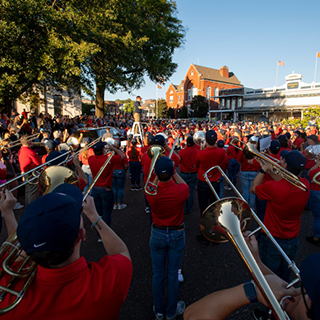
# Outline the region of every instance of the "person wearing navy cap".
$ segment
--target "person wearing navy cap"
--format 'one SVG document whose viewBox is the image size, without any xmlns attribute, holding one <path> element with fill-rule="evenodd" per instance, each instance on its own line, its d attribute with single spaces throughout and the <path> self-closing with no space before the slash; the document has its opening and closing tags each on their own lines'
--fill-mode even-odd
<svg viewBox="0 0 320 320">
<path fill-rule="evenodd" d="M 125 156 L 121 150 L 116 148 L 110 144 L 100 141 L 92 147 L 94 152 L 94 156 L 89 157 L 88 161 L 92 174 L 94 180 L 100 169 L 108 158 L 110 156 L 103 153 L 106 145 L 110 151 L 114 151 L 115 153 L 92 189 L 91 194 L 95 201 L 95 205 L 99 213 L 103 218 L 104 221 L 111 227 L 111 218 L 112 212 L 114 205 L 114 195 L 112 187 L 113 179 L 113 169 L 116 164 L 121 165 L 122 160 Z"/>
<path fill-rule="evenodd" d="M 306 163 L 306 158 L 298 151 L 289 151 L 281 161 L 281 165 L 287 170 L 298 177 L 300 182 L 305 186 L 306 191 L 301 190 L 280 176 L 272 172 L 273 166 L 269 163 L 263 164 L 259 172 L 251 186 L 250 192 L 258 196 L 260 200 L 267 200 L 265 216 L 263 222 L 266 227 L 287 255 L 291 261 L 295 259 L 298 251 L 299 241 L 298 237 L 301 224 L 301 216 L 309 197 L 310 191 L 310 186 L 307 179 L 299 177 Z M 269 238 L 263 234 L 260 240 L 259 248 L 262 262 L 276 274 L 286 281 L 289 281 L 290 273 L 287 264 L 282 257 Z M 262 184 L 265 174 L 268 172 L 274 180 L 270 180 Z"/>
<path fill-rule="evenodd" d="M 152 195 L 146 194 L 151 210 L 153 223 L 151 229 L 150 244 L 153 273 L 152 287 L 155 316 L 157 320 L 163 320 L 166 312 L 166 319 L 171 320 L 176 319 L 176 316 L 182 314 L 185 308 L 185 304 L 182 300 L 178 302 L 179 283 L 178 272 L 181 264 L 185 242 L 184 217 L 184 204 L 189 195 L 189 188 L 182 178 L 175 172 L 173 161 L 164 156 L 157 160 L 155 167 L 156 175 L 159 181 L 156 195 Z M 165 283 L 167 286 L 166 303 L 164 302 L 165 294 Z"/>
<path fill-rule="evenodd" d="M 206 146 L 204 150 L 199 150 L 196 156 L 194 167 L 198 169 L 197 182 L 197 189 L 199 206 L 201 215 L 208 206 L 216 200 L 214 195 L 206 181 L 205 182 L 204 173 L 212 167 L 217 165 L 223 168 L 228 158 L 227 158 L 225 150 L 222 148 L 218 148 L 216 144 L 217 140 L 217 134 L 214 130 L 210 130 L 206 132 Z M 207 175 L 218 195 L 220 194 L 220 181 L 221 175 L 218 170 L 213 170 Z M 196 240 L 205 245 L 209 245 L 209 241 L 200 234 L 198 234 Z"/>
<path fill-rule="evenodd" d="M 59 319 L 90 319 L 94 320 L 106 319 L 113 320 L 119 318 L 120 310 L 128 291 L 132 275 L 132 265 L 129 252 L 125 244 L 101 218 L 96 211 L 93 198 L 88 196 L 84 202 L 82 192 L 72 184 L 62 184 L 49 193 L 37 199 L 26 207 L 25 211 L 18 224 L 12 210 L 16 200 L 9 191 L 0 192 L 0 209 L 4 216 L 9 234 L 17 228 L 17 237 L 25 253 L 31 257 L 38 265 L 35 277 L 19 304 L 9 312 L 1 315 L 1 319 L 46 319 L 50 320 Z M 106 253 L 98 262 L 87 262 L 80 254 L 81 243 L 85 241 L 86 233 L 81 212 L 88 218 L 101 237 Z M 8 294 L 2 303 L 9 304 L 13 302 L 16 297 Z M 17 281 L 9 288 L 19 290 L 21 282 Z M 1 285 L 6 285 L 10 278 L 6 276 L 1 279 Z M 23 260 L 21 256 L 16 263 L 20 264 Z M 5 255 L 1 260 L 1 268 L 4 259 Z"/>
</svg>

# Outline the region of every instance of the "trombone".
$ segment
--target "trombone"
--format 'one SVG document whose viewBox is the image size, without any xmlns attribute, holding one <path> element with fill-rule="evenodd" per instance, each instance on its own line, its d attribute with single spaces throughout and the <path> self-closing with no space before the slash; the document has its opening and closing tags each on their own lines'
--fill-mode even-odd
<svg viewBox="0 0 320 320">
<path fill-rule="evenodd" d="M 297 278 L 286 286 L 288 288 L 300 281 L 300 271 L 296 266 L 295 262 L 290 260 L 286 254 L 248 204 L 223 171 L 219 166 L 214 166 L 205 173 L 204 177 L 214 195 L 218 200 L 205 209 L 201 217 L 200 222 L 200 230 L 204 237 L 211 241 L 218 242 L 224 242 L 229 240 L 238 252 L 243 261 L 247 267 L 251 275 L 271 308 L 277 319 L 284 320 L 289 318 L 278 302 L 256 262 L 250 250 L 247 245 L 242 233 L 250 223 L 252 216 L 256 221 L 276 247 L 282 256 L 288 263 L 289 267 L 294 273 Z M 212 184 L 208 178 L 208 173 L 215 169 L 219 170 L 227 182 L 237 195 L 239 197 L 231 197 L 220 199 Z M 259 229 L 248 235 L 250 236 Z"/>
<path fill-rule="evenodd" d="M 11 148 L 18 147 L 21 143 L 22 136 L 20 139 L 13 141 L 7 143 L 1 146 L 1 148 Z M 28 142 L 33 140 L 39 137 L 40 135 L 40 133 L 35 133 L 37 134 L 31 134 L 33 135 L 26 136 L 25 141 Z"/>
<path fill-rule="evenodd" d="M 231 139 L 233 140 L 230 142 L 230 146 L 231 145 L 238 149 L 242 151 L 246 150 L 253 154 L 253 156 L 259 160 L 264 162 L 269 163 L 273 166 L 273 173 L 276 174 L 280 175 L 281 177 L 301 190 L 306 191 L 308 191 L 308 188 L 300 181 L 298 177 L 284 168 L 279 164 L 277 163 L 268 156 L 265 155 L 258 151 L 255 145 L 249 142 L 247 144 L 237 139 Z M 236 144 L 239 143 L 243 145 L 243 149 Z"/>
<path fill-rule="evenodd" d="M 149 173 L 144 188 L 145 193 L 149 195 L 153 196 L 157 194 L 157 187 L 158 185 L 150 181 L 156 162 L 158 158 L 163 156 L 164 155 L 165 155 L 165 148 L 159 145 L 153 145 L 147 151 L 149 156 L 152 160 L 150 167 Z"/>
<path fill-rule="evenodd" d="M 27 180 L 10 190 L 11 192 L 16 190 L 21 187 L 39 178 L 40 178 L 41 173 L 35 174 L 36 171 L 46 166 L 52 162 L 55 161 L 60 158 L 65 157 L 66 154 L 70 155 L 64 160 L 59 163 L 59 166 L 67 162 L 71 161 L 74 157 L 90 148 L 99 141 L 100 141 L 100 137 L 93 141 L 83 148 L 72 154 L 71 155 L 71 150 L 68 151 L 40 165 L 35 168 L 32 169 L 27 172 L 20 175 L 0 185 L 0 188 L 2 188 L 14 181 L 29 175 L 34 175 L 33 177 Z"/>
<path fill-rule="evenodd" d="M 7 253 L 9 253 L 7 257 L 3 262 L 2 269 L 0 273 L 0 277 L 3 277 L 6 273 L 12 277 L 8 282 L 7 286 L 0 285 L 0 291 L 2 291 L 0 295 L 0 304 L 8 293 L 14 295 L 16 298 L 11 304 L 6 307 L 0 309 L 0 315 L 4 314 L 8 312 L 17 306 L 22 299 L 26 291 L 29 287 L 36 274 L 37 268 L 37 264 L 31 261 L 31 259 L 29 256 L 25 257 L 23 261 L 17 270 L 14 270 L 11 266 L 15 261 L 18 257 L 22 256 L 23 249 L 18 241 L 17 234 L 15 230 L 8 238 L 0 247 L 0 259 Z M 86 199 L 92 189 L 106 167 L 109 163 L 115 152 L 112 152 L 107 159 L 86 191 L 83 197 L 83 201 Z M 9 288 L 14 284 L 15 281 L 20 279 L 26 279 L 26 280 L 21 291 L 17 291 Z M 60 184 L 56 184 L 54 188 L 58 186 Z M 48 191 L 50 192 L 54 189 L 52 188 Z M 61 183 L 65 183 L 65 181 L 61 181 Z"/>
</svg>

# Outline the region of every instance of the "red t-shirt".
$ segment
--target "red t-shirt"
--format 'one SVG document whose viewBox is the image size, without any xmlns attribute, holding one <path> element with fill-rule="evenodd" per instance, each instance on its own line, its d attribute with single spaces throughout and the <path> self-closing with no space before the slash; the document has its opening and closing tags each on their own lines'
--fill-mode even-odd
<svg viewBox="0 0 320 320">
<path fill-rule="evenodd" d="M 226 152 L 230 160 L 231 159 L 237 159 L 238 154 L 239 150 L 237 152 L 237 150 L 233 145 L 229 145 Z"/>
<path fill-rule="evenodd" d="M 196 156 L 199 150 L 195 148 L 192 146 L 193 147 L 188 147 L 179 151 L 180 161 L 180 170 L 181 172 L 185 172 L 187 173 L 192 172 L 196 173 L 198 170 L 194 166 Z"/>
<path fill-rule="evenodd" d="M 41 159 L 35 151 L 30 148 L 26 146 L 22 146 L 18 153 L 19 162 L 21 171 L 23 173 L 27 172 L 32 169 L 40 165 L 41 163 Z"/>
<path fill-rule="evenodd" d="M 106 255 L 96 263 L 92 262 L 87 263 L 83 257 L 77 260 L 68 266 L 56 269 L 49 269 L 38 266 L 37 274 L 20 303 L 11 311 L 1 316 L 3 320 L 21 319 L 28 320 L 38 320 L 42 319 L 51 320 L 94 320 L 107 319 L 111 320 L 118 319 L 121 307 L 125 299 L 130 285 L 132 274 L 132 263 L 128 258 L 122 255 L 116 255 L 110 256 Z M 8 294 L 2 304 L 7 305 L 13 301 L 15 297 Z M 20 280 L 14 288 L 20 291 L 22 284 Z M 1 279 L 1 285 L 6 284 L 9 278 L 6 277 Z"/>
<path fill-rule="evenodd" d="M 214 166 L 218 165 L 222 168 L 225 166 L 226 156 L 225 150 L 223 148 L 219 148 L 215 146 L 216 147 L 206 147 L 205 149 L 198 151 L 194 165 L 199 169 L 197 178 L 202 181 L 205 181 L 204 174 L 205 172 Z M 221 175 L 219 170 L 212 170 L 208 175 L 209 181 L 212 182 L 219 180 Z"/>
<path fill-rule="evenodd" d="M 133 161 L 136 162 L 141 161 L 141 159 L 142 153 L 141 148 L 137 147 L 135 148 L 136 150 L 136 159 L 133 159 L 133 154 L 132 156 L 133 148 L 134 147 L 129 147 L 127 150 L 127 154 L 129 158 L 129 161 Z"/>
<path fill-rule="evenodd" d="M 149 174 L 151 163 L 152 161 L 147 152 L 145 152 L 142 156 L 141 161 L 142 167 L 143 165 L 144 183 L 146 183 Z M 180 159 L 177 155 L 173 153 L 171 159 L 173 160 L 175 167 L 178 167 L 179 165 Z M 156 175 L 154 171 L 153 172 L 150 179 L 151 182 L 155 179 Z M 165 154 L 165 156 L 168 157 L 170 152 L 169 153 L 166 149 Z"/>
<path fill-rule="evenodd" d="M 308 174 L 311 181 L 312 181 L 313 178 L 320 170 L 319 166 L 318 168 L 316 168 L 312 170 L 310 170 Z M 311 190 L 315 190 L 319 191 L 320 189 L 320 185 L 319 185 L 315 183 L 311 182 L 310 190 L 311 188 Z M 315 179 L 318 181 L 320 181 L 320 177 L 319 176 Z"/>
<path fill-rule="evenodd" d="M 122 160 L 120 164 L 115 164 L 113 169 L 116 170 L 118 170 L 127 169 L 129 164 L 129 161 L 127 156 L 125 156 Z"/>
<path fill-rule="evenodd" d="M 304 178 L 300 178 L 300 181 L 308 188 L 307 192 L 301 190 L 284 179 L 277 181 L 273 180 L 262 184 L 256 187 L 256 193 L 260 200 L 267 200 L 266 212 L 263 223 L 270 232 L 272 236 L 287 239 L 291 239 L 298 236 L 301 224 L 301 216 L 309 197 L 310 191 L 309 182 Z"/>
<path fill-rule="evenodd" d="M 241 171 L 258 171 L 260 169 L 260 165 L 257 161 L 252 164 L 248 163 L 248 159 L 243 156 L 243 152 L 239 150 L 237 160 L 241 165 Z"/>
<path fill-rule="evenodd" d="M 187 184 L 184 183 L 176 184 L 172 179 L 166 182 L 159 182 L 157 190 L 157 194 L 153 196 L 146 194 L 147 199 L 150 205 L 152 214 L 152 219 L 154 224 L 162 226 L 178 226 L 183 223 L 184 215 L 184 205 L 185 201 L 189 196 L 189 188 Z"/>
<path fill-rule="evenodd" d="M 107 187 L 112 188 L 113 172 L 114 166 L 117 164 L 121 164 L 121 156 L 119 155 L 114 155 L 106 167 L 97 181 L 95 185 L 95 186 L 102 187 Z M 107 159 L 108 159 L 109 155 L 95 155 L 88 158 L 89 165 L 92 173 L 93 179 L 94 179 L 97 174 Z"/>
</svg>

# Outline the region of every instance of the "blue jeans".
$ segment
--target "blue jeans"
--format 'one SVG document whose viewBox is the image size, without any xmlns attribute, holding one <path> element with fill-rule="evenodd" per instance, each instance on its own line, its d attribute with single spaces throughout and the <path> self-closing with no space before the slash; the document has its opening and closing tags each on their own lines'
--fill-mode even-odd
<svg viewBox="0 0 320 320">
<path fill-rule="evenodd" d="M 93 187 L 92 192 L 92 194 L 91 194 L 94 199 L 95 206 L 97 211 L 99 215 L 101 215 L 103 220 L 110 226 L 111 226 L 111 216 L 113 208 L 114 202 L 114 196 L 112 188 L 111 191 L 107 191 L 105 188 L 101 188 Z"/>
<path fill-rule="evenodd" d="M 255 195 L 250 193 L 250 188 L 257 174 L 257 172 L 255 171 L 241 171 L 241 179 L 242 193 L 244 198 L 251 208 L 254 209 L 255 203 Z"/>
<path fill-rule="evenodd" d="M 266 235 L 262 235 L 260 241 L 259 246 L 259 250 L 261 261 L 277 275 L 289 283 L 291 271 L 288 267 L 287 263 L 276 248 L 271 241 Z M 285 239 L 274 237 L 277 242 L 291 260 L 293 260 L 297 257 L 298 247 L 300 243 L 298 237 L 291 239 Z"/>
<path fill-rule="evenodd" d="M 116 203 L 120 203 L 122 204 L 124 200 L 124 193 L 126 178 L 126 170 L 122 169 L 117 169 L 113 170 L 113 182 L 114 202 Z"/>
<path fill-rule="evenodd" d="M 84 172 L 88 180 L 88 185 L 84 188 L 84 192 L 86 191 L 92 182 L 93 180 L 92 174 L 90 169 L 89 165 L 82 165 L 82 169 Z M 88 194 L 91 195 L 91 192 Z"/>
<path fill-rule="evenodd" d="M 231 182 L 236 186 L 237 180 L 237 175 L 239 171 L 240 167 L 240 166 L 239 162 L 235 159 L 230 159 L 229 161 L 228 176 Z"/>
<path fill-rule="evenodd" d="M 312 212 L 313 218 L 313 235 L 320 238 L 320 191 L 316 190 L 310 190 L 310 195 L 309 200 L 310 208 Z"/>
<path fill-rule="evenodd" d="M 191 213 L 194 203 L 195 185 L 196 187 L 197 179 L 197 173 L 182 173 L 181 171 L 180 175 L 185 182 L 186 182 L 189 187 L 189 197 L 185 202 L 184 209 L 184 213 Z"/>
<path fill-rule="evenodd" d="M 217 200 L 206 181 L 202 181 L 198 179 L 197 191 L 198 193 L 198 199 L 200 211 L 200 215 L 202 215 L 202 214 L 209 205 Z M 220 190 L 220 182 L 219 180 L 215 182 L 212 182 L 213 187 L 219 196 Z"/>
<path fill-rule="evenodd" d="M 136 186 L 140 186 L 141 167 L 141 162 L 139 161 L 129 161 L 130 170 L 131 176 L 131 185 L 132 187 Z"/>
<path fill-rule="evenodd" d="M 224 191 L 223 187 L 225 179 L 222 175 L 220 178 L 220 185 L 219 190 L 220 188 L 219 194 L 219 198 L 222 199 L 223 197 L 223 189 Z"/>
<path fill-rule="evenodd" d="M 155 306 L 155 313 L 165 313 L 169 318 L 175 315 L 177 306 L 179 289 L 178 272 L 181 264 L 183 252 L 185 245 L 185 230 L 160 230 L 152 227 L 149 245 L 150 245 L 152 263 L 153 273 L 152 286 L 154 306 Z M 165 290 L 165 279 L 167 283 L 167 303 L 164 302 Z"/>
</svg>

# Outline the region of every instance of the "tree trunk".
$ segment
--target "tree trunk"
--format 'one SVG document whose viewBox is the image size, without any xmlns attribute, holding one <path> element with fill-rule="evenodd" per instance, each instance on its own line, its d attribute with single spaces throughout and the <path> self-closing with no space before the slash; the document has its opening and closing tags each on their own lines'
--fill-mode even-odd
<svg viewBox="0 0 320 320">
<path fill-rule="evenodd" d="M 104 111 L 104 97 L 105 85 L 101 84 L 103 85 L 96 84 L 96 98 L 95 115 L 98 117 L 103 117 Z"/>
<path fill-rule="evenodd" d="M 12 100 L 8 98 L 4 98 L 3 101 L 4 102 L 0 104 L 0 112 L 2 113 L 6 113 L 10 118 L 11 113 L 13 110 L 12 104 L 13 102 Z"/>
</svg>

